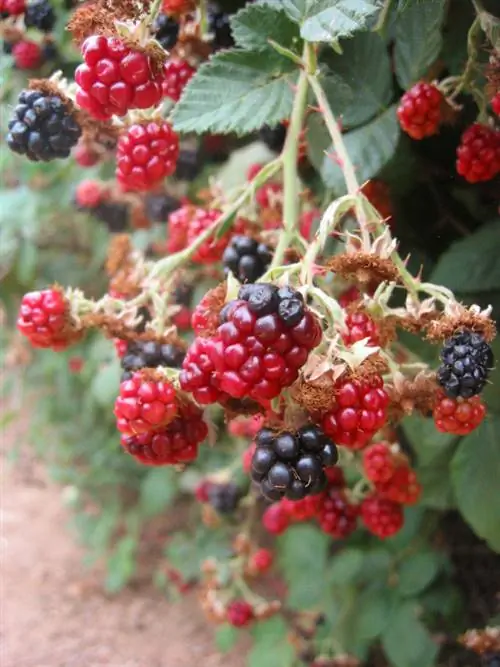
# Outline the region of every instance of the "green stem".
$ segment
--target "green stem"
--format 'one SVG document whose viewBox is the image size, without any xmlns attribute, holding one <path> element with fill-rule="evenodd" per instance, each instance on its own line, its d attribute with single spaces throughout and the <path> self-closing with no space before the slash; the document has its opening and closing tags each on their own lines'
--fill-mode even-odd
<svg viewBox="0 0 500 667">
<path fill-rule="evenodd" d="M 476 45 L 476 41 L 482 32 L 480 19 L 477 15 L 468 32 L 467 39 L 467 45 L 468 57 L 465 68 L 461 76 L 458 84 L 450 98 L 453 101 L 464 89 L 468 89 L 468 86 L 474 72 L 478 53 Z"/>
<path fill-rule="evenodd" d="M 394 0 L 385 0 L 385 1 L 377 21 L 373 29 L 374 32 L 378 32 L 383 33 L 385 27 L 390 13 L 391 8 L 393 4 Z"/>
<path fill-rule="evenodd" d="M 163 0 L 154 0 L 150 8 L 150 10 L 148 16 L 148 22 L 151 26 L 155 21 L 160 12 L 162 5 Z"/>
</svg>

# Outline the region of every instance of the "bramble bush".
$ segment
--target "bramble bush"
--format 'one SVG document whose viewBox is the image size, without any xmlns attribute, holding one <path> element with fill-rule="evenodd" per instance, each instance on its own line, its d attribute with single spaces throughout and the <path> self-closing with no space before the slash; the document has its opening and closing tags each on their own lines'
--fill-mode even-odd
<svg viewBox="0 0 500 667">
<path fill-rule="evenodd" d="M 153 520 L 168 536 L 153 578 L 173 596 L 197 586 L 206 616 L 219 624 L 215 640 L 222 651 L 234 645 L 238 628 L 251 626 L 250 667 L 309 665 L 313 667 L 499 665 L 500 639 L 496 601 L 500 544 L 500 406 L 495 358 L 499 351 L 495 322 L 500 304 L 500 16 L 495 2 L 455 0 L 271 0 L 211 3 L 204 0 L 97 1 L 75 6 L 50 0 L 1 0 L 6 146 L 2 153 L 1 254 L 5 316 L 14 326 L 4 332 L 7 389 L 21 383 L 30 402 L 31 438 L 59 482 L 89 551 L 89 561 L 107 558 L 106 589 L 117 592 L 133 577 Z"/>
</svg>

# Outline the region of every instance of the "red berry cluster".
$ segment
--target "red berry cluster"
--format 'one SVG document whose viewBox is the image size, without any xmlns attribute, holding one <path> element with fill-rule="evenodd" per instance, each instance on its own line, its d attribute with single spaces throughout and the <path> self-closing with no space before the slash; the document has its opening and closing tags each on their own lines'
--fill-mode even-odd
<svg viewBox="0 0 500 667">
<path fill-rule="evenodd" d="M 117 147 L 117 164 L 116 177 L 124 190 L 141 191 L 151 190 L 165 178 L 174 172 L 179 154 L 179 139 L 169 123 L 160 120 L 155 122 L 136 123 L 128 127 L 125 133 L 120 137 Z"/>
<path fill-rule="evenodd" d="M 233 600 L 228 606 L 226 612 L 226 619 L 228 623 L 234 627 L 240 628 L 248 626 L 254 619 L 254 610 L 251 604 L 244 600 Z"/>
<path fill-rule="evenodd" d="M 42 348 L 50 348 L 56 351 L 61 351 L 80 338 L 82 334 L 75 330 L 71 324 L 68 304 L 62 292 L 58 288 L 32 292 L 24 295 L 20 307 L 17 322 L 17 329 L 28 338 L 33 347 Z"/>
<path fill-rule="evenodd" d="M 12 54 L 14 62 L 17 68 L 23 70 L 31 70 L 40 67 L 44 59 L 41 45 L 32 40 L 24 39 L 17 42 L 12 49 Z"/>
<path fill-rule="evenodd" d="M 458 435 L 467 435 L 480 425 L 486 414 L 486 408 L 479 395 L 467 399 L 461 398 L 456 399 L 447 397 L 444 392 L 440 392 L 433 413 L 434 421 L 438 431 Z"/>
<path fill-rule="evenodd" d="M 473 183 L 490 180 L 500 173 L 500 131 L 479 123 L 474 123 L 462 135 L 460 144 L 457 150 L 457 172 L 469 182 Z"/>
<path fill-rule="evenodd" d="M 402 96 L 397 112 L 398 117 L 401 127 L 408 135 L 414 139 L 419 140 L 437 133 L 441 117 L 441 110 L 444 99 L 443 95 L 439 89 L 434 85 L 423 82 L 420 82 L 415 85 Z"/>
<path fill-rule="evenodd" d="M 396 533 L 402 528 L 404 521 L 404 517 L 401 505 L 379 495 L 374 493 L 363 500 L 360 507 L 361 518 L 366 528 L 372 533 L 382 539 L 388 538 Z"/>
<path fill-rule="evenodd" d="M 354 311 L 347 314 L 345 321 L 345 329 L 342 334 L 342 339 L 347 346 L 363 339 L 368 339 L 367 344 L 374 346 L 379 346 L 379 338 L 377 326 L 371 317 L 362 311 Z"/>
<path fill-rule="evenodd" d="M 494 113 L 499 117 L 500 117 L 500 91 L 495 94 L 491 101 L 491 106 Z"/>
<path fill-rule="evenodd" d="M 122 116 L 132 109 L 145 109 L 156 106 L 162 98 L 162 85 L 163 75 L 156 73 L 150 56 L 143 52 L 130 47 L 117 37 L 108 37 L 101 35 L 93 35 L 84 40 L 82 47 L 83 63 L 75 70 L 75 80 L 78 85 L 76 96 L 76 103 L 98 120 L 110 119 L 113 115 Z"/>
<path fill-rule="evenodd" d="M 165 63 L 163 72 L 164 76 L 162 87 L 163 96 L 171 99 L 176 102 L 180 99 L 182 93 L 186 85 L 195 73 L 196 70 L 183 60 L 170 60 Z"/>
<path fill-rule="evenodd" d="M 399 452 L 393 453 L 390 443 L 384 442 L 379 442 L 371 445 L 363 452 L 363 464 L 366 477 L 373 483 L 377 492 L 381 497 L 399 504 L 410 505 L 415 504 L 420 497 L 421 489 L 415 473 L 410 466 L 407 458 Z"/>
<path fill-rule="evenodd" d="M 17 16 L 21 15 L 25 12 L 26 4 L 25 0 L 0 0 L 0 14 L 5 14 L 11 16 Z"/>
</svg>

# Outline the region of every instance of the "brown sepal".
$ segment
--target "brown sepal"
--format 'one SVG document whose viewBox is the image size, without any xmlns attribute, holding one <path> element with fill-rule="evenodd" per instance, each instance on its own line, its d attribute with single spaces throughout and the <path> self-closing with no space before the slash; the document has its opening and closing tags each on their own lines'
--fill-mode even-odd
<svg viewBox="0 0 500 667">
<path fill-rule="evenodd" d="M 398 421 L 404 417 L 409 415 L 416 411 L 420 412 L 423 416 L 429 416 L 435 405 L 438 394 L 438 388 L 435 373 L 428 371 L 422 371 L 412 380 L 405 378 L 398 381 L 386 383 L 384 388 L 390 399 L 390 403 L 388 411 L 389 417 L 391 421 Z"/>
<path fill-rule="evenodd" d="M 291 394 L 294 400 L 310 414 L 322 414 L 332 409 L 335 403 L 334 392 L 334 384 L 330 373 L 326 373 L 314 380 L 306 380 L 301 375 L 291 388 Z"/>
<path fill-rule="evenodd" d="M 385 259 L 370 253 L 357 252 L 355 253 L 346 253 L 340 254 L 330 259 L 326 265 L 329 270 L 338 274 L 348 280 L 353 281 L 365 286 L 369 284 L 377 285 L 383 282 L 399 282 L 399 276 L 398 271 L 390 259 Z"/>
<path fill-rule="evenodd" d="M 473 629 L 469 630 L 460 637 L 459 638 L 459 642 L 470 650 L 480 654 L 500 651 L 500 626 L 495 627 L 487 627 L 481 630 Z"/>
<path fill-rule="evenodd" d="M 480 313 L 474 312 L 465 308 L 461 308 L 457 314 L 445 314 L 429 323 L 427 328 L 426 337 L 430 342 L 439 342 L 452 336 L 457 332 L 463 330 L 470 330 L 483 335 L 486 341 L 490 342 L 496 337 L 496 326 L 494 321 L 489 317 Z"/>
</svg>

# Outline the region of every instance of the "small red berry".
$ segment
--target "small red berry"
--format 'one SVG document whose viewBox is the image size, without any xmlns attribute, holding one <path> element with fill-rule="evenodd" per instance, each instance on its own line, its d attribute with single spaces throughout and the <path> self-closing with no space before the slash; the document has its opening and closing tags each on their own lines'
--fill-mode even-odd
<svg viewBox="0 0 500 667">
<path fill-rule="evenodd" d="M 212 360 L 214 347 L 214 341 L 210 338 L 196 338 L 190 347 L 184 360 L 181 373 L 179 379 L 181 387 L 184 391 L 192 393 L 195 401 L 201 405 L 207 405 L 218 401 L 227 396 L 219 389 L 219 383 L 216 377 L 215 371 L 215 367 Z"/>
<path fill-rule="evenodd" d="M 247 627 L 254 618 L 254 611 L 252 606 L 247 602 L 243 600 L 234 600 L 227 606 L 227 620 L 233 627 Z"/>
<path fill-rule="evenodd" d="M 261 163 L 253 163 L 255 164 L 251 164 L 247 171 L 247 181 L 252 181 L 257 175 L 260 172 L 264 165 Z"/>
<path fill-rule="evenodd" d="M 402 528 L 404 521 L 404 517 L 402 509 L 400 505 L 375 494 L 365 498 L 361 504 L 361 518 L 366 528 L 372 533 L 381 539 L 385 539 L 397 533 Z"/>
<path fill-rule="evenodd" d="M 283 202 L 283 189 L 281 184 L 277 183 L 267 183 L 256 190 L 255 197 L 257 204 L 262 208 L 274 208 L 281 209 Z"/>
<path fill-rule="evenodd" d="M 230 234 L 225 234 L 217 239 L 214 234 L 199 247 L 195 253 L 191 257 L 192 261 L 201 264 L 211 264 L 220 261 L 223 253 L 229 242 L 230 238 Z M 222 213 L 219 209 L 213 209 L 207 210 L 198 208 L 189 222 L 187 234 L 187 244 L 190 245 L 220 217 Z"/>
<path fill-rule="evenodd" d="M 191 323 L 191 318 L 192 314 L 190 308 L 186 306 L 181 306 L 179 311 L 172 316 L 172 321 L 179 330 L 186 331 L 190 329 Z"/>
<path fill-rule="evenodd" d="M 151 435 L 151 431 L 158 431 L 166 426 L 175 419 L 179 412 L 175 388 L 168 381 L 155 379 L 142 372 L 137 372 L 128 380 L 123 381 L 120 385 L 119 395 L 115 402 L 114 412 L 117 419 L 117 429 L 126 436 L 135 436 L 139 434 L 146 434 Z"/>
<path fill-rule="evenodd" d="M 253 443 L 243 452 L 242 459 L 242 466 L 243 470 L 246 474 L 250 474 L 251 469 L 252 465 L 252 460 L 256 447 L 255 443 Z"/>
<path fill-rule="evenodd" d="M 83 208 L 95 208 L 102 202 L 104 194 L 103 184 L 101 182 L 89 179 L 86 179 L 78 184 L 75 193 L 75 198 L 77 205 Z"/>
<path fill-rule="evenodd" d="M 99 154 L 94 151 L 85 144 L 80 142 L 78 143 L 73 152 L 73 155 L 78 165 L 84 167 L 90 167 L 94 166 L 99 162 L 100 158 Z"/>
<path fill-rule="evenodd" d="M 496 115 L 500 117 L 500 91 L 496 93 L 496 95 L 492 98 L 491 102 L 491 106 L 493 111 Z"/>
<path fill-rule="evenodd" d="M 176 102 L 179 100 L 186 85 L 195 73 L 196 70 L 185 61 L 181 60 L 168 60 L 164 66 L 164 79 L 162 85 L 163 96 L 171 99 Z"/>
<path fill-rule="evenodd" d="M 375 483 L 386 482 L 393 476 L 396 466 L 396 462 L 393 456 L 388 443 L 382 442 L 378 442 L 367 447 L 363 453 L 363 465 L 366 476 L 369 480 Z"/>
<path fill-rule="evenodd" d="M 339 489 L 332 487 L 322 497 L 322 502 L 318 512 L 318 521 L 321 528 L 324 532 L 337 538 L 344 538 L 351 534 L 356 528 L 359 510 L 357 506 L 349 502 L 344 490 Z"/>
<path fill-rule="evenodd" d="M 174 172 L 179 154 L 179 139 L 169 123 L 162 121 L 154 122 L 136 123 L 128 127 L 125 133 L 120 137 L 117 147 L 117 163 L 116 178 L 124 190 L 139 191 L 146 191 L 150 190 L 160 183 L 163 179 Z"/>
<path fill-rule="evenodd" d="M 280 501 L 280 503 L 292 521 L 300 522 L 309 520 L 316 517 L 324 500 L 325 495 L 324 493 L 320 493 L 295 501 L 290 500 L 285 498 Z M 326 468 L 325 472 L 330 469 Z"/>
<path fill-rule="evenodd" d="M 444 97 L 440 90 L 434 85 L 423 82 L 420 82 L 415 85 L 402 96 L 397 112 L 398 117 L 401 127 L 408 135 L 414 139 L 419 140 L 437 133 L 441 117 L 441 107 L 444 101 Z"/>
<path fill-rule="evenodd" d="M 367 344 L 373 346 L 379 346 L 378 329 L 372 318 L 367 314 L 361 311 L 348 313 L 345 319 L 345 329 L 342 334 L 342 338 L 345 344 L 350 346 L 354 343 L 363 339 L 368 339 Z"/>
<path fill-rule="evenodd" d="M 162 12 L 171 15 L 179 15 L 187 13 L 193 11 L 196 7 L 196 0 L 163 0 L 162 7 Z"/>
<path fill-rule="evenodd" d="M 387 481 L 375 483 L 376 489 L 380 496 L 399 504 L 412 505 L 419 501 L 421 493 L 421 486 L 418 481 L 415 471 L 411 469 L 407 464 L 396 467 L 391 477 Z"/>
<path fill-rule="evenodd" d="M 281 502 L 268 506 L 262 515 L 262 522 L 265 529 L 270 533 L 276 535 L 282 534 L 290 525 L 290 518 L 287 512 Z"/>
<path fill-rule="evenodd" d="M 115 338 L 113 342 L 117 356 L 121 359 L 126 354 L 128 346 L 128 344 L 126 340 Z"/>
<path fill-rule="evenodd" d="M 257 573 L 263 573 L 270 569 L 273 563 L 274 559 L 273 552 L 265 548 L 258 549 L 251 557 L 249 565 L 251 569 Z"/>
<path fill-rule="evenodd" d="M 75 357 L 71 357 L 68 361 L 68 368 L 71 373 L 77 374 L 81 372 L 84 366 L 84 360 L 83 358 L 78 356 L 73 356 Z"/>
<path fill-rule="evenodd" d="M 213 290 L 209 290 L 197 305 L 194 310 L 191 317 L 191 326 L 194 332 L 199 336 L 206 336 L 215 333 L 220 323 L 219 318 L 219 314 L 220 308 L 215 307 L 217 299 Z"/>
<path fill-rule="evenodd" d="M 342 380 L 337 383 L 335 396 L 336 402 L 335 407 L 323 417 L 322 427 L 325 433 L 333 438 L 334 442 L 354 450 L 363 448 L 371 439 L 376 432 L 385 424 L 387 416 L 388 397 L 383 388 L 383 382 L 381 376 L 373 376 L 368 380 Z"/>
<path fill-rule="evenodd" d="M 196 499 L 199 503 L 203 504 L 209 502 L 209 491 L 212 484 L 209 480 L 203 480 L 196 486 L 194 494 Z"/>
<path fill-rule="evenodd" d="M 446 433 L 450 433 L 456 435 L 466 435 L 472 432 L 483 420 L 486 414 L 486 408 L 479 395 L 468 399 L 454 399 L 447 397 L 444 393 L 440 392 L 437 404 L 434 409 L 433 416 L 437 430 Z"/>
<path fill-rule="evenodd" d="M 259 414 L 249 417 L 238 417 L 233 419 L 229 422 L 228 429 L 229 433 L 237 437 L 249 438 L 253 438 L 263 426 L 264 420 L 263 416 Z"/>
<path fill-rule="evenodd" d="M 170 214 L 168 218 L 168 230 L 167 249 L 169 253 L 178 252 L 186 247 L 188 230 L 190 222 L 196 211 L 196 207 L 190 204 L 186 204 L 181 207 Z"/>
<path fill-rule="evenodd" d="M 106 120 L 114 115 L 123 116 L 131 109 L 145 109 L 156 106 L 161 100 L 163 75 L 154 74 L 151 58 L 144 52 L 135 50 L 116 37 L 106 37 L 102 35 L 93 35 L 84 40 L 82 47 L 83 63 L 75 70 L 75 80 L 77 84 L 76 101 L 78 105 L 99 120 Z"/>
<path fill-rule="evenodd" d="M 357 301 L 361 296 L 361 295 L 357 287 L 351 286 L 339 295 L 338 300 L 340 305 L 345 309 L 348 305 Z"/>
<path fill-rule="evenodd" d="M 21 15 L 25 12 L 26 8 L 26 4 L 25 0 L 0 0 L 0 14 L 6 14 L 10 16 L 17 16 Z"/>
<path fill-rule="evenodd" d="M 303 212 L 300 219 L 300 233 L 305 240 L 311 240 L 312 236 L 312 229 L 316 222 L 320 220 L 321 216 L 321 211 L 314 208 Z"/>
<path fill-rule="evenodd" d="M 457 150 L 457 160 L 456 164 L 457 172 L 469 182 L 474 183 L 482 181 L 487 181 L 495 177 L 500 171 L 500 131 L 487 126 L 476 123 L 468 128 L 462 135 L 460 144 Z"/>
<path fill-rule="evenodd" d="M 39 44 L 31 40 L 21 40 L 15 44 L 12 50 L 12 55 L 16 66 L 20 69 L 25 70 L 36 69 L 42 64 L 43 58 L 43 52 Z"/>
<path fill-rule="evenodd" d="M 40 291 L 32 292 L 25 294 L 22 300 L 17 321 L 17 329 L 28 338 L 33 347 L 46 348 L 51 348 L 57 351 L 64 349 L 81 337 L 81 332 L 75 331 L 70 322 L 69 308 L 63 293 L 58 289 L 48 289 Z"/>
</svg>

